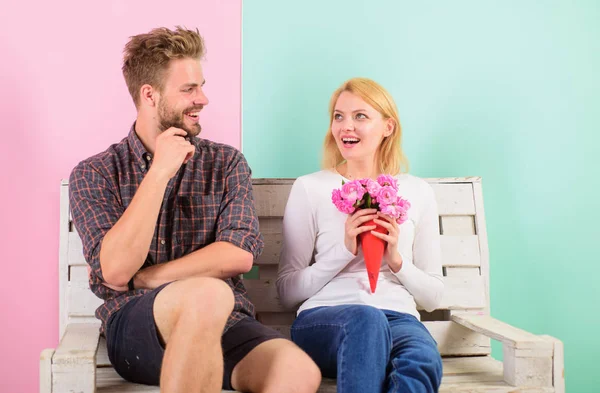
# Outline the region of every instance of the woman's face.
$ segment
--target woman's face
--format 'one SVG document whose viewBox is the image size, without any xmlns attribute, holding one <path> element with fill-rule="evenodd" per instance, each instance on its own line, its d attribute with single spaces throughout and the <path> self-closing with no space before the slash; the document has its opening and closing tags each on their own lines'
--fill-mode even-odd
<svg viewBox="0 0 600 393">
<path fill-rule="evenodd" d="M 358 160 L 373 159 L 384 137 L 391 135 L 393 128 L 393 119 L 384 119 L 381 113 L 380 113 L 358 96 L 346 91 L 340 94 L 334 108 L 333 120 L 331 126 L 331 131 L 336 142 L 337 146 L 343 157 L 346 161 Z"/>
</svg>

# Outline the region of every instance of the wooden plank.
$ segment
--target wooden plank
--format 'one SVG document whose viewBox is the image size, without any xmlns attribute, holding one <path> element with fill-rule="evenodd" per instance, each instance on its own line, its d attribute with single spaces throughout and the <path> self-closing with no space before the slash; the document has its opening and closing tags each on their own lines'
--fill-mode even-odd
<svg viewBox="0 0 600 393">
<path fill-rule="evenodd" d="M 70 285 L 67 290 L 68 304 L 68 314 L 69 318 L 76 317 L 94 317 L 95 311 L 103 302 L 103 300 L 95 296 L 88 287 L 84 287 L 77 285 Z"/>
<path fill-rule="evenodd" d="M 159 393 L 160 389 L 156 386 L 151 386 L 139 384 L 135 384 L 124 381 L 116 372 L 113 368 L 103 368 L 97 370 L 97 393 Z M 318 393 L 336 393 L 335 380 L 324 378 Z M 221 393 L 230 393 L 234 391 L 222 390 Z"/>
<path fill-rule="evenodd" d="M 97 367 L 112 367 L 112 366 L 109 359 L 107 351 L 106 340 L 104 337 L 100 337 L 99 340 L 98 347 L 96 355 L 96 359 Z"/>
<path fill-rule="evenodd" d="M 53 365 L 60 364 L 73 364 L 74 362 L 79 364 L 90 363 L 95 363 L 95 356 L 98 345 L 100 333 L 100 322 L 93 324 L 71 324 L 67 325 L 65 332 L 57 348 L 53 357 Z"/>
<path fill-rule="evenodd" d="M 76 265 L 74 266 L 70 266 L 70 280 L 67 287 L 67 307 L 68 317 L 70 321 L 73 317 L 84 317 L 95 318 L 95 311 L 103 302 L 103 300 L 94 295 L 89 286 L 87 269 L 87 265 Z"/>
<path fill-rule="evenodd" d="M 551 350 L 552 344 L 540 337 L 526 331 L 519 329 L 489 316 L 463 315 L 453 315 L 451 319 L 461 325 L 499 341 L 511 347 L 519 349 L 528 349 Z"/>
<path fill-rule="evenodd" d="M 55 352 L 55 349 L 45 349 L 40 353 L 39 372 L 39 388 L 40 393 L 52 393 L 52 358 Z"/>
<path fill-rule="evenodd" d="M 434 322 L 423 322 L 438 344 L 438 350 L 442 356 L 459 356 L 482 355 L 489 355 L 491 351 L 490 339 L 481 334 L 475 332 L 451 321 L 436 321 Z"/>
<path fill-rule="evenodd" d="M 478 238 L 476 235 L 457 235 L 459 236 L 442 235 L 440 237 L 440 241 L 443 267 L 444 266 L 480 267 L 480 248 Z"/>
<path fill-rule="evenodd" d="M 292 187 L 292 183 L 288 184 L 267 184 L 263 185 L 257 184 L 253 184 L 253 193 L 257 215 L 260 217 L 282 217 L 284 212 L 288 197 Z"/>
<path fill-rule="evenodd" d="M 99 368 L 97 371 L 96 383 L 97 393 L 127 393 L 131 392 L 140 393 L 159 393 L 160 391 L 159 386 L 151 386 L 147 385 L 130 383 L 126 381 L 120 376 L 116 372 L 113 368 Z"/>
<path fill-rule="evenodd" d="M 541 335 L 542 338 L 550 342 L 554 345 L 553 352 L 553 386 L 555 390 L 555 393 L 565 393 L 565 380 L 564 357 L 564 347 L 563 342 L 551 336 L 547 335 Z"/>
<path fill-rule="evenodd" d="M 513 393 L 517 391 L 527 393 L 551 393 L 554 389 L 542 388 L 516 388 L 502 381 L 502 363 L 484 355 L 484 357 L 453 358 L 443 359 L 443 366 L 444 374 L 440 391 L 446 393 L 470 392 L 481 393 Z M 159 387 L 127 383 L 111 368 L 98 368 L 97 373 L 97 393 L 159 393 Z M 335 379 L 324 378 L 318 393 L 336 393 Z M 230 393 L 230 391 L 222 391 L 222 393 Z"/>
<path fill-rule="evenodd" d="M 452 183 L 441 179 L 429 181 L 435 193 L 440 215 L 474 215 L 475 211 L 473 195 L 473 186 L 470 180 L 458 181 Z M 272 182 L 265 182 L 264 179 L 255 179 L 253 182 L 253 191 L 256 208 L 259 217 L 282 217 L 290 190 L 295 179 L 270 179 Z"/>
<path fill-rule="evenodd" d="M 444 277 L 445 288 L 443 298 L 439 309 L 483 309 L 487 307 L 485 300 L 483 281 L 481 277 L 473 279 L 457 276 L 459 277 Z M 244 280 L 244 284 L 253 303 L 256 307 L 257 312 L 269 312 L 296 311 L 293 309 L 287 309 L 282 306 L 279 301 L 279 297 L 275 283 L 275 279 Z"/>
<path fill-rule="evenodd" d="M 434 191 L 438 207 L 439 214 L 444 216 L 467 215 L 475 215 L 475 210 L 473 192 L 473 187 L 471 183 L 457 183 L 453 184 L 443 183 L 434 183 L 430 185 Z"/>
<path fill-rule="evenodd" d="M 60 340 L 65 330 L 67 319 L 66 289 L 68 277 L 69 231 L 69 207 L 68 188 L 65 182 L 63 181 L 60 188 L 60 208 L 59 223 L 60 227 L 59 232 L 59 265 L 58 269 L 59 273 L 59 335 L 58 339 Z"/>
<path fill-rule="evenodd" d="M 71 266 L 75 265 L 82 266 L 87 266 L 83 253 L 82 241 L 78 233 L 75 231 L 68 233 L 69 242 L 68 253 L 68 265 Z"/>
<path fill-rule="evenodd" d="M 269 327 L 281 333 L 286 339 L 291 339 L 291 334 L 290 329 L 293 322 L 296 316 L 295 312 L 268 313 L 263 312 L 257 314 L 257 318 L 260 322 Z"/>
<path fill-rule="evenodd" d="M 261 265 L 259 269 L 259 278 L 262 279 L 275 279 L 277 278 L 278 270 L 278 265 Z"/>
<path fill-rule="evenodd" d="M 547 351 L 540 349 L 518 349 L 505 344 L 503 345 L 504 373 L 504 380 L 508 383 L 515 386 L 537 386 L 552 387 L 552 350 Z"/>
<path fill-rule="evenodd" d="M 96 352 L 98 344 L 99 334 L 99 324 L 68 324 L 66 329 L 52 360 L 52 393 L 81 392 L 93 392 L 95 389 L 96 375 Z"/>
<path fill-rule="evenodd" d="M 440 216 L 440 229 L 442 235 L 451 236 L 461 236 L 474 235 L 476 234 L 475 230 L 474 217 L 465 215 L 463 216 Z"/>
<path fill-rule="evenodd" d="M 490 305 L 489 274 L 489 254 L 488 243 L 483 196 L 482 184 L 481 180 L 473 183 L 475 204 L 476 208 L 475 223 L 475 229 L 479 239 L 481 270 L 481 274 L 484 278 L 485 291 L 486 295 L 486 303 Z"/>
<path fill-rule="evenodd" d="M 446 276 L 449 277 L 463 277 L 467 279 L 471 278 L 475 279 L 480 277 L 480 271 L 479 267 L 449 267 L 445 268 Z"/>
<path fill-rule="evenodd" d="M 262 233 L 264 242 L 264 248 L 262 253 L 255 262 L 256 265 L 278 265 L 283 241 L 283 235 L 280 233 Z"/>
<path fill-rule="evenodd" d="M 441 304 L 437 309 L 447 309 L 451 310 L 456 309 L 483 309 L 487 307 L 485 299 L 483 279 L 481 277 L 475 278 L 468 278 L 457 276 L 453 277 L 444 277 L 444 285 L 445 285 L 443 298 Z"/>
</svg>

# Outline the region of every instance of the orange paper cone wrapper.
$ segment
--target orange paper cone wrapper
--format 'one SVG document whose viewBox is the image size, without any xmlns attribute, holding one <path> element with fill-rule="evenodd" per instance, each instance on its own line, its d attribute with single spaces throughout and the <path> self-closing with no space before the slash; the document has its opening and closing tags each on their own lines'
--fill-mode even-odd
<svg viewBox="0 0 600 393">
<path fill-rule="evenodd" d="M 359 238 L 361 245 L 364 257 L 369 280 L 371 293 L 375 293 L 382 259 L 386 244 L 384 240 L 378 238 L 369 231 L 359 234 Z M 362 224 L 365 226 L 377 225 L 374 231 L 381 233 L 387 234 L 387 230 L 372 220 Z"/>
</svg>

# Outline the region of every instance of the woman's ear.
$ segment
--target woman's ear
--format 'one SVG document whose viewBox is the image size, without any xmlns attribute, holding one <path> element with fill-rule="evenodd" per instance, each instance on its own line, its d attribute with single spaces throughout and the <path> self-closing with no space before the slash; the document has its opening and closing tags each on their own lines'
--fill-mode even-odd
<svg viewBox="0 0 600 393">
<path fill-rule="evenodd" d="M 389 118 L 386 122 L 386 128 L 384 132 L 384 136 L 387 137 L 389 137 L 393 132 L 395 128 L 395 121 L 393 118 Z"/>
</svg>

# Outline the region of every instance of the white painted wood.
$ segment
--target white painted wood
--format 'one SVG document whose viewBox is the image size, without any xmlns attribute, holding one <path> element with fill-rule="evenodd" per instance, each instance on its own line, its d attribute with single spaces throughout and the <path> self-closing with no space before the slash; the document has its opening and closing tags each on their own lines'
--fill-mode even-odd
<svg viewBox="0 0 600 393">
<path fill-rule="evenodd" d="M 440 242 L 442 257 L 442 264 L 446 267 L 480 267 L 480 248 L 477 235 L 462 235 L 461 236 L 445 235 L 440 236 Z"/>
<path fill-rule="evenodd" d="M 455 276 L 457 277 L 444 277 L 444 281 L 445 285 L 443 298 L 441 304 L 437 309 L 483 309 L 486 307 L 483 281 L 481 277 L 473 278 Z M 244 284 L 252 301 L 256 306 L 257 312 L 277 312 L 294 311 L 294 309 L 287 309 L 280 304 L 279 298 L 274 279 L 261 279 L 255 280 L 245 279 Z"/>
<path fill-rule="evenodd" d="M 106 341 L 104 337 L 100 337 L 98 345 L 98 347 L 96 355 L 96 359 L 97 367 L 112 367 L 108 356 L 106 344 Z"/>
<path fill-rule="evenodd" d="M 72 364 L 73 362 L 81 364 L 95 363 L 95 357 L 98 345 L 100 333 L 99 334 L 100 322 L 93 324 L 69 324 L 54 354 L 52 361 L 53 365 L 62 364 Z"/>
<path fill-rule="evenodd" d="M 467 235 L 447 235 L 440 236 L 440 240 L 443 266 L 448 267 L 480 267 L 480 248 L 478 237 L 472 234 Z M 282 220 L 278 218 L 263 218 L 260 221 L 264 244 L 263 252 L 254 264 L 259 265 L 273 265 L 277 266 L 279 262 L 279 257 L 282 245 L 282 236 L 281 232 L 282 224 Z M 446 219 L 457 220 L 464 226 L 466 221 L 463 217 L 446 217 Z M 470 217 L 467 232 L 471 233 L 474 231 L 471 218 Z M 458 228 L 458 232 L 466 232 L 463 230 Z M 82 264 L 85 263 L 81 257 Z"/>
<path fill-rule="evenodd" d="M 467 182 L 463 183 L 458 183 L 450 184 L 443 182 L 439 182 L 430 183 L 435 193 L 439 213 L 441 216 L 468 215 L 475 215 L 475 210 L 472 183 Z"/>
<path fill-rule="evenodd" d="M 553 347 L 551 343 L 538 336 L 507 324 L 489 316 L 465 315 L 453 315 L 452 320 L 461 325 L 499 341 L 508 346 L 518 349 L 531 349 L 551 351 Z"/>
<path fill-rule="evenodd" d="M 553 360 L 553 385 L 556 393 L 565 393 L 565 379 L 564 356 L 564 344 L 559 340 L 551 336 L 547 335 L 542 335 L 541 337 L 549 341 L 554 345 Z"/>
<path fill-rule="evenodd" d="M 67 321 L 67 300 L 66 296 L 67 292 L 66 288 L 68 279 L 68 268 L 69 226 L 70 218 L 69 211 L 68 188 L 68 182 L 62 181 L 60 189 L 60 201 L 59 232 L 59 317 L 59 340 L 61 339 L 65 329 Z"/>
<path fill-rule="evenodd" d="M 449 236 L 466 236 L 475 234 L 475 230 L 474 217 L 471 215 L 464 215 L 460 216 L 440 216 L 441 221 L 440 226 L 440 230 L 442 235 Z"/>
<path fill-rule="evenodd" d="M 75 265 L 70 267 L 70 279 L 67 286 L 68 312 L 69 322 L 71 322 L 73 317 L 94 317 L 96 308 L 100 306 L 104 301 L 93 294 L 89 287 L 87 266 Z"/>
<path fill-rule="evenodd" d="M 442 232 L 441 241 L 446 290 L 440 310 L 428 315 L 428 319 L 446 319 L 451 314 L 452 321 L 440 320 L 423 322 L 438 343 L 442 355 L 454 357 L 444 359 L 444 375 L 441 392 L 546 392 L 551 392 L 564 393 L 564 359 L 562 342 L 553 338 L 536 336 L 489 318 L 489 256 L 480 178 L 461 178 L 426 179 L 435 191 L 441 218 Z M 108 359 L 105 340 L 98 337 L 99 322 L 93 314 L 101 301 L 89 289 L 86 263 L 83 257 L 81 240 L 74 228 L 70 233 L 67 182 L 61 184 L 61 222 L 59 258 L 60 324 L 61 332 L 67 331 L 53 356 L 51 350 L 45 350 L 40 358 L 40 386 L 50 393 L 49 384 L 53 386 L 52 392 L 91 392 L 97 383 L 97 392 L 158 392 L 158 388 L 124 382 L 114 371 Z M 294 310 L 284 310 L 279 304 L 274 283 L 281 244 L 281 217 L 294 179 L 253 179 L 254 194 L 259 215 L 261 233 L 265 239 L 265 250 L 255 265 L 259 265 L 260 280 L 244 280 L 257 307 L 259 320 L 289 336 L 289 327 L 295 315 Z M 506 366 L 489 357 L 491 337 L 504 342 Z M 325 379 L 320 392 L 335 393 L 335 381 Z M 541 384 L 546 386 L 514 388 L 506 380 L 516 383 Z M 52 357 L 51 374 L 48 360 Z"/>
<path fill-rule="evenodd" d="M 100 325 L 98 324 L 69 324 L 56 350 L 52 359 L 52 393 L 80 392 L 85 393 L 95 393 L 96 366 L 96 354 L 99 337 L 99 329 Z"/>
<path fill-rule="evenodd" d="M 549 393 L 554 391 L 550 388 L 530 388 L 516 389 L 503 381 L 502 363 L 487 356 L 482 357 L 448 358 L 443 360 L 443 366 L 444 374 L 440 391 L 449 393 L 460 392 L 500 393 L 519 392 L 542 392 Z M 159 393 L 158 387 L 127 383 L 111 368 L 99 368 L 97 374 L 98 393 Z M 322 386 L 319 392 L 335 393 L 335 380 L 324 378 Z"/>
<path fill-rule="evenodd" d="M 69 240 L 68 257 L 69 265 L 71 266 L 75 265 L 84 266 L 88 265 L 84 257 L 83 252 L 83 248 L 81 239 L 75 228 L 73 226 L 72 230 L 74 231 L 68 233 Z"/>
<path fill-rule="evenodd" d="M 515 348 L 505 344 L 503 348 L 504 367 L 503 368 L 505 381 L 510 384 L 516 386 L 536 386 L 552 387 L 552 369 L 553 365 L 551 352 L 528 349 L 523 350 Z M 547 353 L 542 355 L 543 351 Z"/>
<path fill-rule="evenodd" d="M 442 356 L 460 356 L 483 355 L 489 355 L 491 351 L 490 339 L 483 335 L 475 332 L 451 321 L 429 321 L 423 322 L 438 344 L 438 350 Z"/>
<path fill-rule="evenodd" d="M 449 267 L 445 269 L 446 277 L 462 277 L 468 280 L 471 279 L 477 279 L 477 277 L 480 277 L 480 267 Z"/>
<path fill-rule="evenodd" d="M 489 251 L 484 207 L 482 183 L 481 179 L 479 179 L 473 183 L 474 200 L 476 208 L 475 223 L 475 230 L 478 237 L 480 259 L 481 275 L 484 279 L 484 284 L 486 300 L 486 304 L 488 304 L 488 309 L 489 311 L 490 297 L 489 281 L 490 277 L 489 270 Z"/>
<path fill-rule="evenodd" d="M 52 393 L 52 357 L 56 351 L 53 349 L 44 349 L 41 353 L 40 358 L 39 371 L 40 379 L 39 381 L 40 385 L 39 389 L 40 393 Z"/>
<path fill-rule="evenodd" d="M 253 183 L 253 193 L 257 214 L 261 217 L 282 217 L 294 179 L 283 179 L 275 185 L 273 184 L 259 184 Z"/>
</svg>

